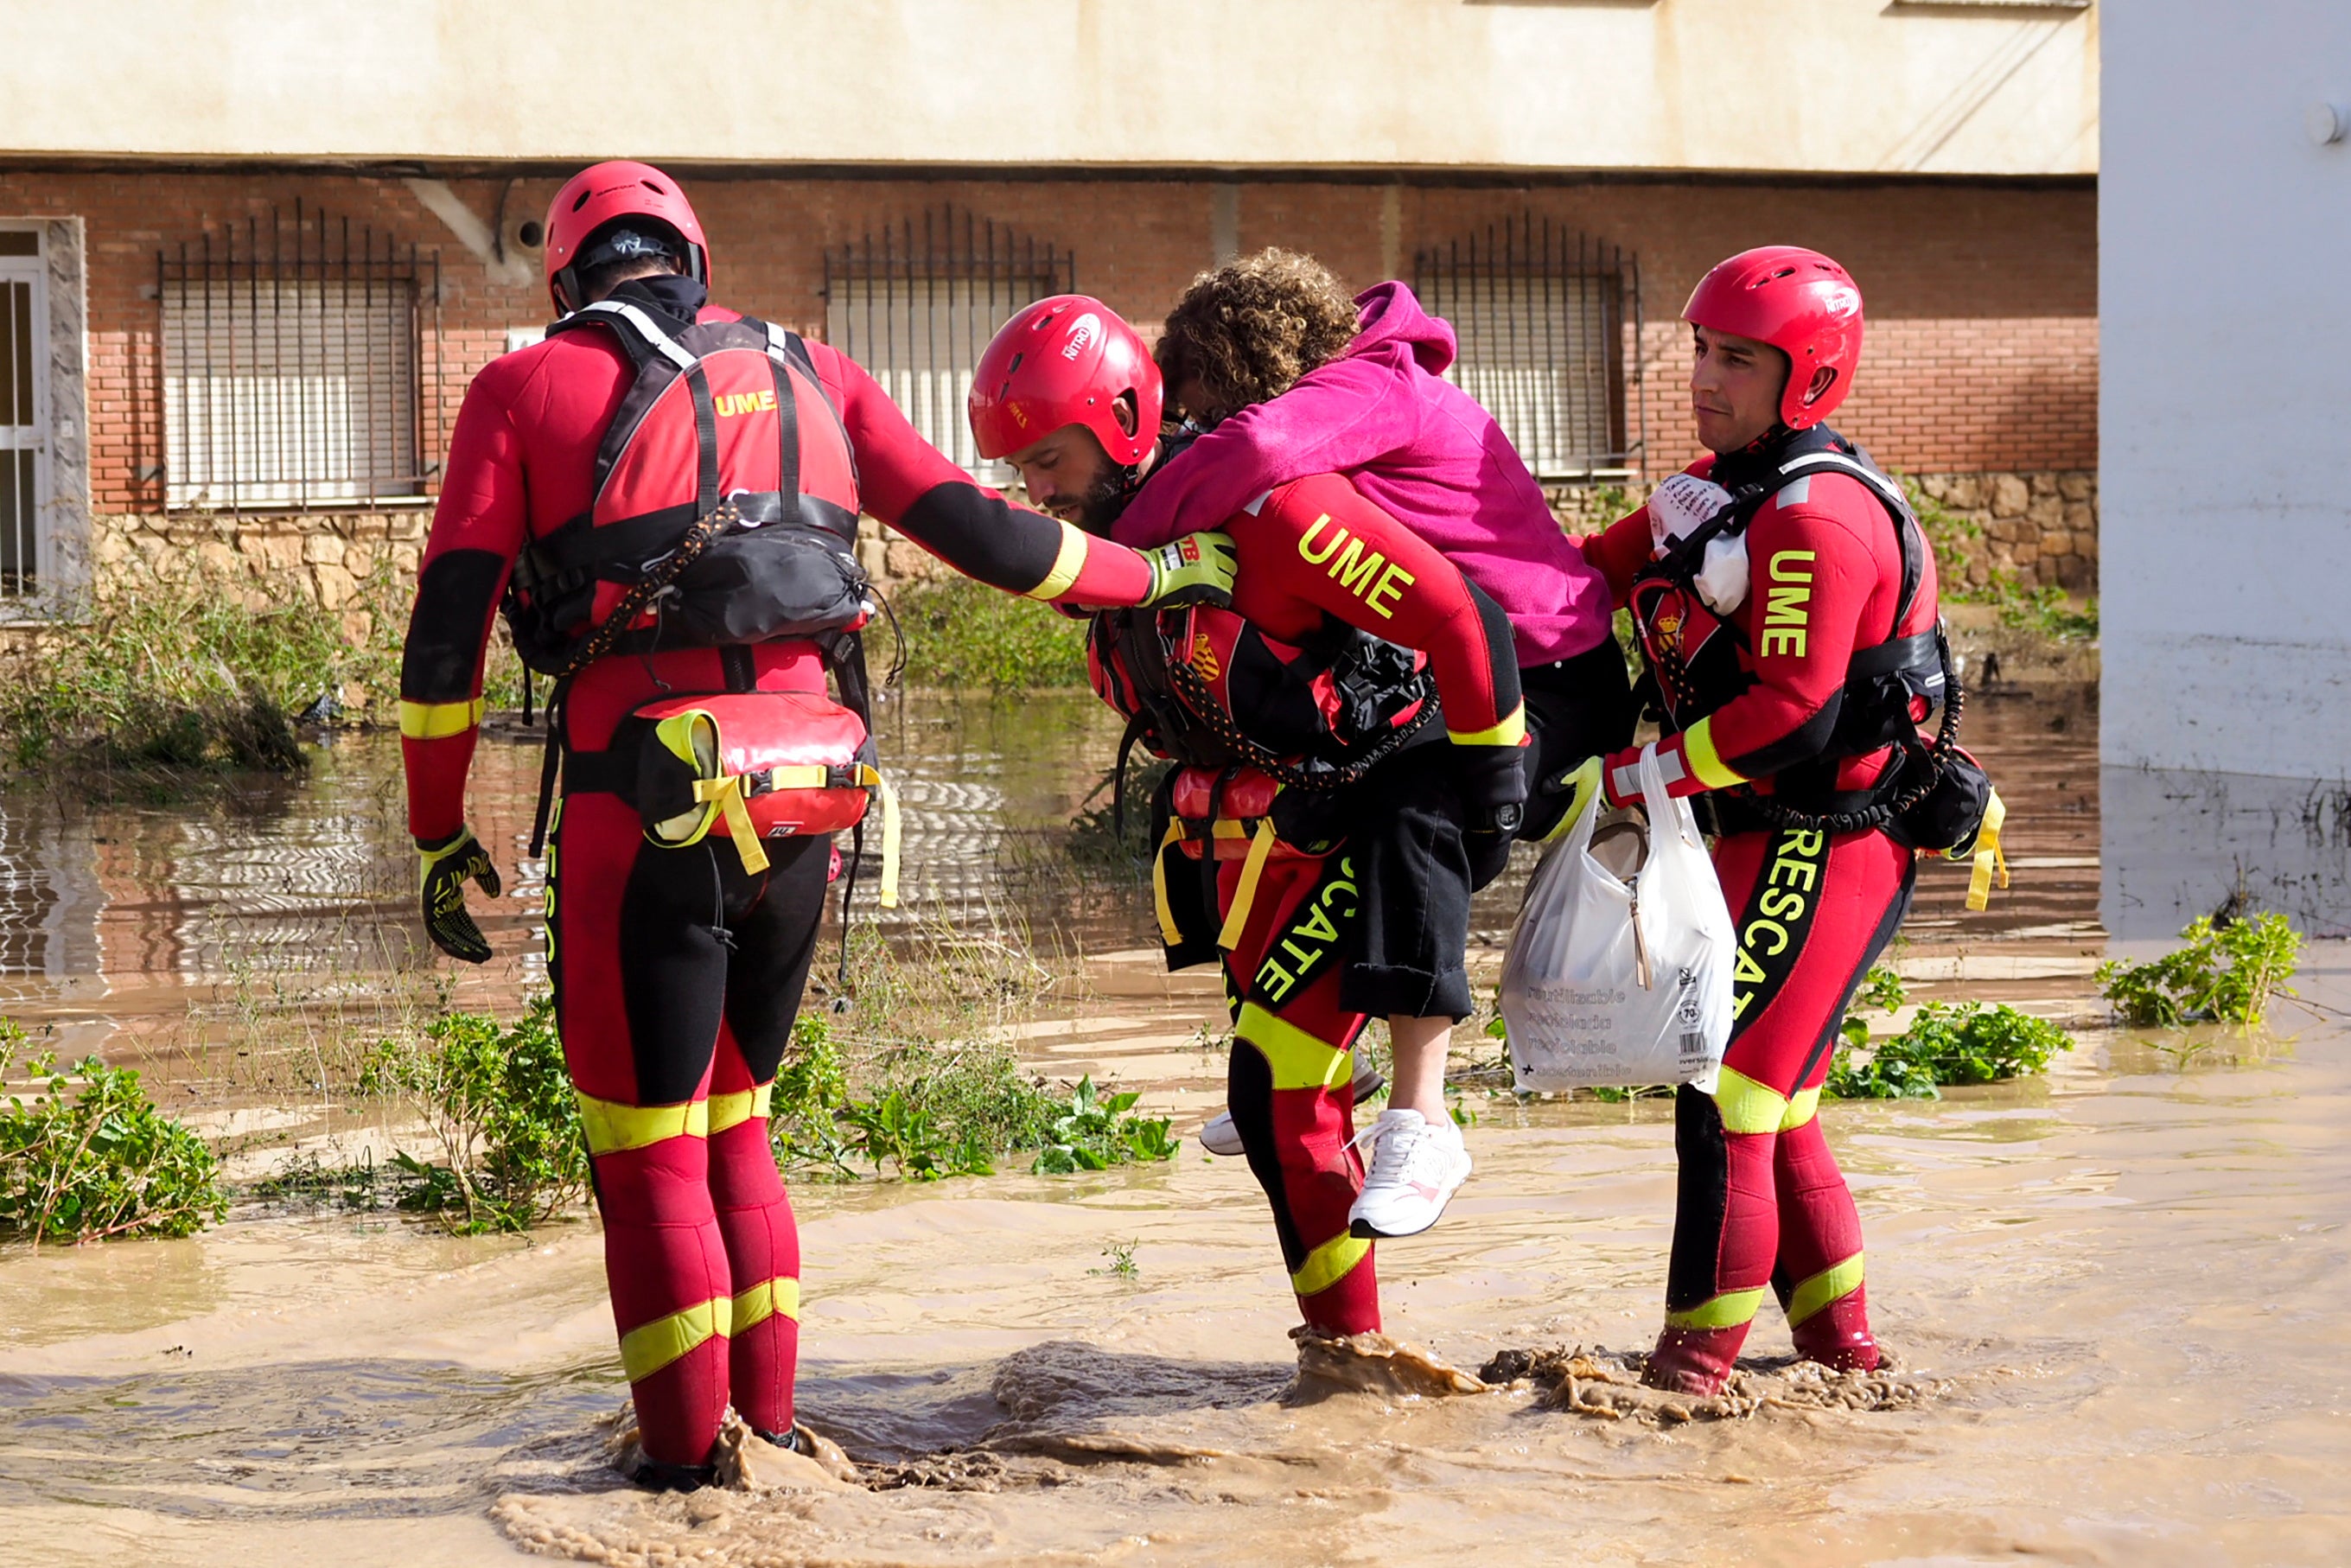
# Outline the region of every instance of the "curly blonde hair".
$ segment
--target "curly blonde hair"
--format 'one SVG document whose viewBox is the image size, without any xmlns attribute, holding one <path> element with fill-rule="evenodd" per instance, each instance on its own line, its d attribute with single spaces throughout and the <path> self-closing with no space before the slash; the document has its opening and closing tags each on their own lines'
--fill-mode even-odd
<svg viewBox="0 0 2351 1568">
<path fill-rule="evenodd" d="M 1156 354 L 1173 402 L 1193 382 L 1204 408 L 1184 407 L 1185 414 L 1207 423 L 1283 392 L 1302 375 L 1342 354 L 1357 332 L 1358 312 L 1349 294 L 1322 265 L 1309 256 L 1270 247 L 1197 276 L 1169 316 Z"/>
</svg>

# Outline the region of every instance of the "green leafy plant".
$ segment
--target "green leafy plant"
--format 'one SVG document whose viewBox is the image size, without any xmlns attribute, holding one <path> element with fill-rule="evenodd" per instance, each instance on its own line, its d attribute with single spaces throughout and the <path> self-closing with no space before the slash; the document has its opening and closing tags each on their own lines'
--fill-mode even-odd
<svg viewBox="0 0 2351 1568">
<path fill-rule="evenodd" d="M 54 1053 L 39 1053 L 24 1061 L 31 1082 L 13 1086 L 0 1115 L 0 1236 L 43 1241 L 83 1243 L 119 1236 L 184 1237 L 221 1219 L 227 1209 L 216 1155 L 199 1135 L 153 1104 L 133 1070 L 109 1067 L 94 1055 L 69 1071 L 59 1071 Z M 13 1020 L 0 1019 L 0 1080 L 12 1077 L 26 1036 Z"/>
<path fill-rule="evenodd" d="M 1134 1092 L 1121 1092 L 1105 1097 L 1099 1094 L 1088 1075 L 1081 1081 L 1062 1112 L 1052 1121 L 1031 1169 L 1043 1174 L 1069 1174 L 1080 1170 L 1101 1170 L 1115 1165 L 1165 1161 L 1174 1158 L 1182 1140 L 1170 1136 L 1168 1118 L 1146 1119 L 1128 1114 L 1140 1097 Z"/>
<path fill-rule="evenodd" d="M 1980 1084 L 2043 1071 L 2056 1053 L 2073 1049 L 2073 1040 L 2054 1025 L 2005 1005 L 1929 1003 L 1923 1006 L 1908 1028 L 1896 1037 L 1877 1043 L 1864 1061 L 1850 1042 L 1839 1049 L 1823 1090 L 1830 1097 L 1847 1099 L 1938 1098 L 1938 1085 Z"/>
<path fill-rule="evenodd" d="M 897 595 L 896 610 L 907 639 L 907 680 L 914 685 L 996 692 L 1084 685 L 1086 679 L 1084 647 L 1087 623 L 960 576 L 950 575 L 916 581 Z"/>
<path fill-rule="evenodd" d="M 437 1162 L 402 1150 L 392 1160 L 402 1182 L 401 1207 L 439 1215 L 460 1233 L 527 1230 L 584 1196 L 589 1174 L 584 1135 L 555 1029 L 552 998 L 542 994 L 511 1025 L 475 1012 L 449 1011 L 432 1021 L 420 1042 L 384 1042 L 360 1073 L 361 1092 L 402 1092 L 416 1098 L 442 1149 Z"/>
<path fill-rule="evenodd" d="M 1139 1239 L 1106 1241 L 1100 1253 L 1107 1261 L 1105 1266 L 1088 1271 L 1099 1275 L 1106 1275 L 1131 1281 L 1140 1276 L 1134 1255 L 1139 1244 Z"/>
<path fill-rule="evenodd" d="M 2144 964 L 2112 959 L 2099 966 L 2095 979 L 2125 1024 L 2172 1028 L 2197 1021 L 2220 1021 L 2251 1027 L 2262 1023 L 2274 997 L 2295 995 L 2289 983 L 2296 970 L 2302 940 L 2283 915 L 2273 912 L 2221 923 L 2202 915 L 2181 931 L 2181 948 Z"/>
</svg>

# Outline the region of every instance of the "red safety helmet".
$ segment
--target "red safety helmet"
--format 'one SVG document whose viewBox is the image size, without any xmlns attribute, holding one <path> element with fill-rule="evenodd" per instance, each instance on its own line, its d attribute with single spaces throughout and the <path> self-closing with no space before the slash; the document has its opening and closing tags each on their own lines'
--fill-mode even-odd
<svg viewBox="0 0 2351 1568">
<path fill-rule="evenodd" d="M 967 402 L 979 454 L 989 460 L 1001 459 L 1068 425 L 1082 424 L 1095 435 L 1114 464 L 1129 468 L 1141 462 L 1157 441 L 1164 403 L 1162 375 L 1146 346 L 1128 323 L 1096 298 L 1074 294 L 1051 297 L 1025 307 L 1002 327 L 980 357 Z M 1132 433 L 1122 426 L 1114 412 L 1118 400 L 1132 392 L 1136 423 Z"/>
<path fill-rule="evenodd" d="M 1681 315 L 1691 324 L 1770 344 L 1789 355 L 1791 369 L 1782 402 L 1781 419 L 1792 430 L 1802 430 L 1823 423 L 1845 398 L 1859 360 L 1864 332 L 1864 307 L 1858 286 L 1841 265 L 1823 254 L 1798 246 L 1774 246 L 1747 250 L 1715 266 L 1698 284 Z M 1817 397 L 1807 398 L 1815 372 L 1825 365 L 1836 374 Z"/>
<path fill-rule="evenodd" d="M 601 162 L 578 172 L 559 190 L 551 203 L 546 225 L 544 271 L 559 315 L 578 308 L 580 288 L 576 274 L 580 247 L 600 229 L 620 218 L 652 218 L 674 232 L 686 246 L 686 273 L 707 285 L 711 278 L 706 242 L 696 214 L 676 183 L 659 170 L 643 162 L 622 160 Z"/>
</svg>

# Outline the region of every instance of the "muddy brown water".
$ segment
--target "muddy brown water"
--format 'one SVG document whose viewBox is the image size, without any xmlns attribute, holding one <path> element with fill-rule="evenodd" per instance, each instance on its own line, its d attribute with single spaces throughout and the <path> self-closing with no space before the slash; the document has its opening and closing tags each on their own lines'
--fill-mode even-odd
<svg viewBox="0 0 2351 1568">
<path fill-rule="evenodd" d="M 1954 1092 L 1935 1104 L 1834 1104 L 1823 1112 L 1863 1207 L 1876 1317 L 1924 1400 L 1883 1411 L 1789 1407 L 1668 1428 L 1553 1409 L 1527 1385 L 1446 1398 L 1352 1393 L 1290 1400 L 1291 1312 L 1259 1196 L 1243 1166 L 1186 1150 L 1170 1166 L 1081 1177 L 805 1186 L 804 1414 L 889 1485 L 647 1499 L 618 1486 L 601 1448 L 622 1392 L 592 1223 L 478 1241 L 335 1212 L 248 1216 L 191 1240 L 0 1253 L 0 1563 L 479 1564 L 535 1553 L 622 1563 L 1374 1563 L 1473 1551 L 1492 1563 L 2314 1563 L 2341 1561 L 2351 1538 L 2346 1316 L 2351 963 L 2326 943 L 2274 1038 L 2176 1040 L 2091 1030 L 2046 1080 Z M 160 1021 L 277 980 L 300 991 L 413 964 L 392 748 L 360 737 L 298 786 L 191 807 L 97 810 L 45 796 L 10 798 L 0 823 L 0 963 L 12 1012 L 119 1055 L 150 1051 Z M 1132 894 L 1034 875 L 1035 846 L 1100 777 L 1109 734 L 1085 703 L 1050 699 L 1003 709 L 910 702 L 891 731 L 910 804 L 909 882 L 946 914 L 1062 930 L 1092 955 L 1092 1000 L 1020 1029 L 1023 1053 L 1056 1077 L 1090 1071 L 1144 1088 L 1186 1127 L 1215 1106 L 1222 1063 L 1195 1039 L 1217 1005 L 1207 985 L 1155 972 Z M 1478 1173 L 1437 1231 L 1380 1249 L 1389 1329 L 1468 1369 L 1505 1349 L 1637 1348 L 1655 1328 L 1673 1192 L 1666 1106 L 1533 1103 L 1472 1095 Z M 2016 885 L 1988 917 L 1960 915 L 1959 871 L 1927 873 L 1901 963 L 1928 987 L 2085 1019 L 2086 970 L 2105 950 L 2095 709 L 2080 700 L 1983 703 L 1970 732 L 2014 804 Z M 486 837 L 506 855 L 527 827 L 531 752 L 486 747 L 474 797 Z M 495 998 L 533 976 L 528 875 L 490 930 L 507 954 L 470 993 Z M 1789 1348 L 1769 1309 L 1751 1349 L 1767 1358 Z M 1507 925 L 1508 893 L 1481 905 L 1481 931 Z"/>
</svg>

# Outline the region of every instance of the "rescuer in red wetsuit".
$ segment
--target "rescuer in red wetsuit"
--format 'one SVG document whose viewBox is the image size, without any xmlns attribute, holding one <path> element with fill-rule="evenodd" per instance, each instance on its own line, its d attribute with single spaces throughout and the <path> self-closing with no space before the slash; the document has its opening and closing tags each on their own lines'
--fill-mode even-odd
<svg viewBox="0 0 2351 1568">
<path fill-rule="evenodd" d="M 1168 616 L 1116 630 L 1098 621 L 1090 646 L 1096 686 L 1179 764 L 1155 806 L 1161 835 L 1154 891 L 1171 968 L 1220 958 L 1235 1021 L 1228 1103 L 1250 1166 L 1269 1197 L 1292 1287 L 1308 1326 L 1330 1335 L 1376 1330 L 1380 1320 L 1371 1239 L 1350 1229 L 1364 1168 L 1353 1148 L 1353 1047 L 1367 1019 L 1340 1001 L 1340 978 L 1366 904 L 1345 839 L 1356 813 L 1377 810 L 1389 772 L 1441 759 L 1452 776 L 1447 796 L 1472 832 L 1514 822 L 1526 789 L 1520 754 L 1526 733 L 1511 629 L 1505 614 L 1433 547 L 1332 475 L 1279 485 L 1225 524 L 1238 562 L 1230 610 L 1181 617 L 1177 643 L 1164 641 Z M 1065 295 L 1028 307 L 999 331 L 977 369 L 969 404 L 979 451 L 1015 465 L 1037 503 L 1100 533 L 1163 456 L 1159 370 L 1129 325 L 1096 298 Z M 1269 751 L 1312 750 L 1337 771 L 1305 778 Z M 1180 685 L 1156 673 L 1170 662 L 1185 666 Z M 1443 725 L 1425 722 L 1432 686 Z M 1341 708 L 1373 716 L 1350 730 Z"/>
<path fill-rule="evenodd" d="M 1907 912 L 1916 855 L 1882 827 L 1829 831 L 1807 814 L 1854 812 L 1885 795 L 1898 753 L 1878 737 L 1928 713 L 1924 700 L 1873 716 L 1856 674 L 1882 646 L 1917 660 L 1938 617 L 1933 556 L 1863 455 L 1822 424 L 1849 390 L 1863 339 L 1862 297 L 1850 277 L 1830 258 L 1793 247 L 1767 247 L 1727 259 L 1702 279 L 1684 312 L 1694 333 L 1693 404 L 1701 440 L 1712 450 L 1640 510 L 1584 542 L 1621 606 L 1631 606 L 1665 721 L 1657 756 L 1675 795 L 1710 791 L 1721 833 L 1714 858 L 1738 930 L 1733 1035 L 1712 1093 L 1684 1085 L 1677 1099 L 1678 1207 L 1668 1275 L 1667 1322 L 1646 1370 L 1652 1385 L 1705 1396 L 1721 1387 L 1768 1285 L 1784 1306 L 1799 1354 L 1839 1368 L 1874 1368 L 1879 1354 L 1868 1324 L 1858 1215 L 1815 1114 L 1839 1025 L 1855 987 Z M 1669 549 L 1664 517 L 1677 507 L 1686 520 L 1740 497 L 1745 572 L 1697 571 L 1692 552 Z M 1637 800 L 1636 747 L 1586 765 L 1577 810 L 1601 790 L 1612 805 Z"/>
<path fill-rule="evenodd" d="M 635 706 L 664 693 L 825 693 L 828 662 L 819 640 L 804 636 L 677 646 L 694 597 L 680 588 L 629 622 L 630 651 L 596 658 L 569 679 L 562 710 L 565 791 L 548 856 L 549 967 L 563 1044 L 592 1156 L 616 1324 L 641 1426 L 645 1485 L 698 1485 L 726 1406 L 775 1441 L 792 1442 L 799 1297 L 798 1235 L 767 1139 L 767 1098 L 802 992 L 831 862 L 829 835 L 769 838 L 761 872 L 718 833 L 682 849 L 652 844 L 636 806 L 590 769 Z M 639 382 L 637 357 L 671 352 L 697 325 L 744 319 L 706 304 L 709 256 L 694 211 L 666 175 L 640 163 L 590 167 L 559 191 L 548 217 L 549 291 L 559 314 L 601 301 L 604 316 L 495 361 L 474 379 L 457 419 L 404 651 L 400 709 L 412 828 L 423 854 L 423 913 L 434 943 L 474 963 L 490 952 L 464 906 L 465 879 L 498 893 L 496 871 L 464 821 L 464 787 L 483 710 L 480 673 L 492 623 L 518 561 L 541 559 L 550 538 L 601 539 L 606 436 Z M 753 353 L 765 391 L 708 396 L 683 420 L 684 442 L 630 450 L 637 478 L 673 465 L 740 513 L 728 539 L 750 551 L 810 518 L 852 534 L 860 508 L 888 521 L 960 570 L 1013 593 L 1092 605 L 1224 601 L 1230 571 L 1214 539 L 1146 557 L 1002 502 L 925 444 L 862 368 L 822 344 L 746 330 Z M 643 517 L 619 528 L 652 557 L 696 518 Z M 613 613 L 629 576 L 604 562 L 593 613 Z M 721 608 L 757 617 L 755 580 Z M 779 464 L 795 472 L 796 494 L 779 494 Z"/>
</svg>

